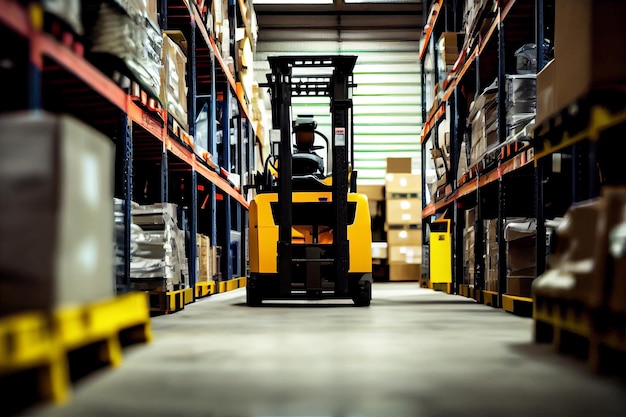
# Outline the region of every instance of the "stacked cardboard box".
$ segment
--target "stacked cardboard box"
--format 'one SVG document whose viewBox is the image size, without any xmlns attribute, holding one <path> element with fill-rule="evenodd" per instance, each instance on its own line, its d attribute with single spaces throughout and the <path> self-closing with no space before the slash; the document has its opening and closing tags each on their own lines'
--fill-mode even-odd
<svg viewBox="0 0 626 417">
<path fill-rule="evenodd" d="M 220 53 L 223 58 L 230 57 L 230 41 L 231 37 L 230 28 L 230 23 L 228 17 L 228 0 L 213 0 L 211 9 L 213 18 L 213 33 Z"/>
<path fill-rule="evenodd" d="M 114 226 L 113 187 L 114 146 L 112 140 L 94 129 L 71 117 L 54 115 L 43 112 L 21 112 L 0 115 L 0 141 L 2 148 L 0 155 L 0 300 L 0 315 L 36 310 L 50 310 L 87 303 L 112 297 L 115 286 L 114 278 L 112 233 Z"/>
<path fill-rule="evenodd" d="M 499 246 L 497 236 L 497 229 L 498 223 L 497 219 L 484 220 L 485 240 L 485 289 L 489 291 L 498 291 L 498 254 Z"/>
<path fill-rule="evenodd" d="M 203 282 L 212 281 L 214 276 L 213 271 L 211 246 L 209 237 L 201 234 L 197 234 L 196 244 L 197 248 L 197 261 L 198 265 L 197 268 L 198 272 L 197 277 L 197 282 Z"/>
<path fill-rule="evenodd" d="M 186 54 L 187 46 L 187 41 L 181 31 L 163 31 L 163 40 L 161 76 L 161 91 L 160 97 L 166 110 L 171 114 L 185 131 L 189 131 L 188 127 L 187 106 L 186 66 L 187 62 Z"/>
<path fill-rule="evenodd" d="M 463 282 L 471 287 L 474 287 L 475 281 L 475 234 L 476 208 L 465 210 L 464 248 L 464 263 L 466 271 L 465 277 L 468 279 Z"/>
<path fill-rule="evenodd" d="M 133 207 L 131 237 L 133 245 L 131 253 L 131 287 L 138 290 L 150 290 L 171 291 L 188 287 L 188 266 L 186 257 L 184 232 L 177 226 L 177 205 L 168 203 Z"/>
<path fill-rule="evenodd" d="M 498 143 L 498 129 L 497 94 L 497 85 L 494 83 L 483 92 L 472 104 L 470 108 L 469 119 L 471 126 L 471 136 L 470 165 L 474 165 L 482 160 L 488 152 L 490 152 Z"/>
<path fill-rule="evenodd" d="M 483 25 L 483 20 L 481 17 L 486 9 L 494 10 L 497 2 L 490 0 L 466 0 L 465 4 L 463 20 L 463 27 L 466 41 L 470 41 L 478 38 L 478 36 L 474 36 L 478 31 L 483 32 L 483 30 L 480 30 Z"/>
<path fill-rule="evenodd" d="M 448 32 L 443 32 L 440 37 L 437 45 L 439 61 L 438 64 L 438 69 L 446 74 L 452 71 L 453 67 L 459 56 L 459 51 L 462 50 L 464 33 Z"/>
<path fill-rule="evenodd" d="M 421 238 L 422 231 L 421 226 L 421 176 L 411 173 L 412 158 L 388 158 L 385 188 L 386 212 L 387 246 L 389 269 L 389 281 L 414 280 L 419 280 L 421 276 L 422 253 Z"/>
<path fill-rule="evenodd" d="M 82 2 L 85 29 L 90 27 L 91 53 L 106 57 L 98 60 L 101 65 L 116 66 L 121 63 L 124 68 L 117 68 L 133 78 L 153 97 L 160 97 L 160 82 L 161 56 L 163 44 L 163 39 L 158 23 L 153 20 L 155 16 L 153 8 L 155 4 L 140 0 L 119 1 Z M 116 59 L 117 63 L 110 60 L 111 55 Z"/>
<path fill-rule="evenodd" d="M 521 219 L 508 221 L 505 228 L 505 239 L 507 247 L 507 293 L 511 295 L 527 297 L 531 297 L 531 286 L 535 276 L 536 262 L 536 219 Z"/>
<path fill-rule="evenodd" d="M 611 315 L 615 314 L 622 318 L 626 311 L 626 303 L 624 295 L 626 291 L 626 189 L 622 186 L 605 186 L 601 191 L 601 197 L 575 203 L 567 210 L 563 221 L 557 229 L 557 248 L 551 260 L 551 267 L 533 282 L 534 295 L 573 302 L 587 310 L 596 310 L 600 308 L 604 316 L 603 324 L 613 322 Z"/>
</svg>

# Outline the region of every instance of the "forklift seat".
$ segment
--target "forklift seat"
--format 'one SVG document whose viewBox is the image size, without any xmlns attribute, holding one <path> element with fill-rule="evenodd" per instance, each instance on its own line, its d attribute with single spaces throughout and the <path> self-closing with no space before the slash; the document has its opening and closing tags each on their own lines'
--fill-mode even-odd
<svg viewBox="0 0 626 417">
<path fill-rule="evenodd" d="M 323 176 L 324 172 L 324 163 L 322 157 L 314 153 L 294 153 L 292 156 L 292 175 L 296 176 L 311 175 L 318 175 Z"/>
</svg>

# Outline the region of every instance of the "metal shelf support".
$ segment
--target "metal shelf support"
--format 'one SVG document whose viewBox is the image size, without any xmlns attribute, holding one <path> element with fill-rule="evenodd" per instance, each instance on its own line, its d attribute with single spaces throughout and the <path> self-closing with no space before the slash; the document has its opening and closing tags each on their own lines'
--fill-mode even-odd
<svg viewBox="0 0 626 417">
<path fill-rule="evenodd" d="M 127 292 L 130 286 L 130 259 L 131 237 L 132 209 L 133 185 L 133 147 L 131 123 L 126 113 L 120 112 L 118 128 L 117 155 L 118 160 L 122 160 L 122 192 L 123 196 L 124 224 L 124 276 L 122 282 L 117 282 L 117 289 L 118 293 Z"/>
<path fill-rule="evenodd" d="M 211 66 L 210 64 L 211 87 L 209 111 L 209 127 L 208 148 L 214 159 L 217 155 L 217 127 L 216 123 L 217 117 L 217 100 L 216 81 L 216 60 L 215 55 L 211 50 L 210 54 Z M 210 188 L 210 196 L 209 200 L 210 208 L 210 226 L 211 224 L 210 237 L 211 245 L 217 246 L 217 213 L 216 188 L 215 184 L 211 183 Z M 220 161 L 214 160 L 217 164 Z"/>
<path fill-rule="evenodd" d="M 223 237 L 222 262 L 223 280 L 230 280 L 232 277 L 233 269 L 232 260 L 229 255 L 231 242 L 230 235 L 232 229 L 231 220 L 231 199 L 229 195 L 224 194 L 224 220 L 225 232 Z M 222 124 L 223 128 L 222 151 L 222 159 L 224 166 L 222 168 L 230 172 L 230 133 L 231 103 L 231 92 L 227 87 L 224 93 L 223 111 Z"/>
</svg>

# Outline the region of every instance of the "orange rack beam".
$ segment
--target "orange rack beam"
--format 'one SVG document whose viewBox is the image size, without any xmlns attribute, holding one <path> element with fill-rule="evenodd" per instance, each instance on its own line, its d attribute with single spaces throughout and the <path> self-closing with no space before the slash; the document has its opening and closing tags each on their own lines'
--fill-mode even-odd
<svg viewBox="0 0 626 417">
<path fill-rule="evenodd" d="M 127 114 L 130 119 L 164 144 L 164 148 L 171 152 L 179 158 L 189 164 L 191 168 L 221 189 L 248 209 L 248 204 L 244 197 L 225 180 L 201 164 L 197 162 L 195 154 L 178 141 L 168 136 L 166 126 L 162 126 L 149 114 L 145 112 L 133 102 L 132 98 L 127 94 L 114 82 L 82 57 L 78 56 L 51 36 L 33 28 L 30 23 L 28 10 L 14 1 L 6 0 L 0 0 L 0 6 L 3 10 L 0 14 L 0 22 L 31 41 L 31 60 L 41 69 L 43 65 L 43 57 L 46 56 L 54 60 L 66 70 L 91 87 L 94 91 Z M 162 119 L 167 121 L 166 112 L 162 110 Z M 35 9 L 30 12 L 36 13 Z"/>
<path fill-rule="evenodd" d="M 438 2 L 433 5 L 430 11 L 428 21 L 424 44 L 423 43 L 422 49 L 419 54 L 419 58 L 422 60 L 424 56 L 428 47 L 428 44 L 433 32 L 435 24 L 442 6 L 444 0 L 438 0 Z"/>
</svg>

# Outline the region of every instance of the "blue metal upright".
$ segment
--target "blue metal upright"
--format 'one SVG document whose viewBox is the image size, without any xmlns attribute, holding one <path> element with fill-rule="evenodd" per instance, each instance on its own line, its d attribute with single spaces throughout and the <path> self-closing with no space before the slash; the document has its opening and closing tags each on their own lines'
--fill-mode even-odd
<svg viewBox="0 0 626 417">
<path fill-rule="evenodd" d="M 29 61 L 28 66 L 28 108 L 31 110 L 38 110 L 42 109 L 43 105 L 42 96 L 42 71 L 36 62 Z"/>
<path fill-rule="evenodd" d="M 211 78 L 211 87 L 209 113 L 209 127 L 208 148 L 210 153 L 215 157 L 217 154 L 217 129 L 216 125 L 217 115 L 216 109 L 217 105 L 216 76 L 216 60 L 213 51 L 210 52 L 211 64 L 210 74 Z M 210 189 L 210 196 L 209 200 L 210 208 L 210 224 L 211 226 L 210 235 L 211 246 L 217 246 L 217 214 L 216 209 L 217 205 L 216 198 L 216 188 L 215 184 L 211 182 Z M 219 161 L 213 161 L 217 163 Z"/>
<path fill-rule="evenodd" d="M 118 130 L 117 157 L 122 159 L 123 180 L 122 184 L 124 220 L 124 272 L 123 281 L 117 283 L 117 292 L 128 292 L 130 285 L 131 243 L 132 205 L 133 183 L 133 147 L 131 123 L 126 112 L 120 112 Z"/>
<path fill-rule="evenodd" d="M 506 204 L 506 186 L 504 178 L 500 177 L 498 180 L 498 223 L 497 228 L 498 250 L 498 286 L 499 300 L 502 295 L 507 293 L 507 251 L 504 238 L 506 214 L 507 209 Z M 498 135 L 499 143 L 505 142 L 507 137 L 506 124 L 506 72 L 505 27 L 503 21 L 498 24 L 498 127 Z"/>
<path fill-rule="evenodd" d="M 228 280 L 232 279 L 233 269 L 232 261 L 229 256 L 231 240 L 230 236 L 231 228 L 231 198 L 228 194 L 224 193 L 224 224 L 225 232 L 223 237 L 222 258 L 222 270 L 225 275 L 223 280 Z M 223 111 L 222 126 L 223 124 L 222 154 L 223 168 L 230 172 L 230 128 L 231 92 L 228 86 L 224 92 L 223 101 Z"/>
<path fill-rule="evenodd" d="M 535 183 L 535 206 L 536 232 L 538 237 L 546 235 L 544 200 L 544 159 L 540 159 L 536 164 L 534 177 Z M 541 71 L 547 63 L 544 58 L 545 54 L 544 48 L 545 30 L 545 19 L 544 0 L 535 0 L 535 4 L 536 36 L 535 40 L 537 53 L 537 72 Z M 536 267 L 535 276 L 539 276 L 545 272 L 547 265 L 546 257 L 547 249 L 545 239 L 536 238 Z"/>
<path fill-rule="evenodd" d="M 197 172 L 191 166 L 191 180 L 189 216 L 189 257 L 188 261 L 189 275 L 189 282 L 190 288 L 195 288 L 197 277 L 196 261 L 197 255 L 198 203 L 197 195 L 198 189 Z M 192 20 L 191 25 L 191 29 L 187 55 L 189 64 L 187 74 L 187 80 L 188 92 L 187 96 L 188 102 L 188 115 L 189 134 L 194 138 L 196 133 L 196 102 L 197 88 L 196 47 L 196 23 Z"/>
<path fill-rule="evenodd" d="M 161 157 L 160 174 L 160 178 L 161 182 L 160 186 L 161 202 L 166 203 L 169 201 L 169 182 L 168 159 L 168 152 L 164 145 L 163 148 Z"/>
</svg>

